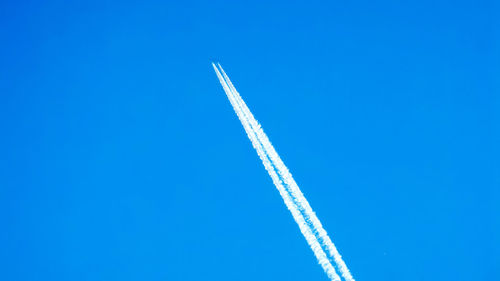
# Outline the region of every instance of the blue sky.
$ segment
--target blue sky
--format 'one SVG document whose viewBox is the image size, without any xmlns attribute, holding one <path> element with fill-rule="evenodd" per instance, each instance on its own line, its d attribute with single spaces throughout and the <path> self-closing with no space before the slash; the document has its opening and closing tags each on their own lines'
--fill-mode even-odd
<svg viewBox="0 0 500 281">
<path fill-rule="evenodd" d="M 193 1 L 186 3 L 167 1 L 5 1 L 0 6 L 0 280 L 20 281 L 53 280 L 327 280 L 252 147 L 223 92 L 209 63 L 220 61 L 286 163 L 357 280 L 383 281 L 450 280 L 499 280 L 500 231 L 499 98 L 498 6 L 492 1 L 423 1 L 246 1 Z"/>
</svg>

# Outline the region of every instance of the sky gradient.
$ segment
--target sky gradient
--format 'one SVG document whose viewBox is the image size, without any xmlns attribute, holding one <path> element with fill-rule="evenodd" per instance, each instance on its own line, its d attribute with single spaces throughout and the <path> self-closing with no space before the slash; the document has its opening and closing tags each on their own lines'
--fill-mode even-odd
<svg viewBox="0 0 500 281">
<path fill-rule="evenodd" d="M 500 164 L 499 8 L 493 1 L 422 1 L 247 1 L 189 1 L 5 1 L 0 4 L 0 280 L 25 281 L 58 280 L 183 280 L 328 280 L 286 208 L 246 136 L 213 71 L 211 61 L 220 62 L 282 158 L 331 237 L 356 280 L 385 281 L 448 280 L 500 280 Z"/>
</svg>

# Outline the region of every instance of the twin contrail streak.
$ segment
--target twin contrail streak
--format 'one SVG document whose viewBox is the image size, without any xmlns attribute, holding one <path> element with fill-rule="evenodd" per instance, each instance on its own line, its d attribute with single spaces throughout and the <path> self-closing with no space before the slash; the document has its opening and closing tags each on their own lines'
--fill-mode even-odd
<svg viewBox="0 0 500 281">
<path fill-rule="evenodd" d="M 220 65 L 213 64 L 214 69 L 227 96 L 253 145 L 289 210 L 315 255 L 319 263 L 323 268 L 328 277 L 332 280 L 337 281 L 343 280 L 350 281 L 354 280 L 343 260 L 307 201 L 294 180 L 291 174 L 280 158 L 266 135 L 259 124 L 250 111 Z M 341 278 L 336 272 L 340 272 Z"/>
</svg>

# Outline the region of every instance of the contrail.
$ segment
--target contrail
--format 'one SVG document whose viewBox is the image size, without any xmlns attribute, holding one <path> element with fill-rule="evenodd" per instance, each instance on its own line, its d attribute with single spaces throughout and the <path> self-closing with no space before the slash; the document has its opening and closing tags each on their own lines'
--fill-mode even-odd
<svg viewBox="0 0 500 281">
<path fill-rule="evenodd" d="M 291 174 L 278 155 L 263 130 L 250 111 L 220 65 L 213 64 L 214 69 L 222 85 L 227 96 L 253 145 L 281 195 L 286 205 L 292 214 L 300 229 L 328 277 L 332 280 L 337 281 L 341 280 L 338 274 L 336 273 L 335 268 L 340 272 L 344 280 L 349 281 L 354 281 L 343 260 L 302 193 L 298 187 Z"/>
</svg>

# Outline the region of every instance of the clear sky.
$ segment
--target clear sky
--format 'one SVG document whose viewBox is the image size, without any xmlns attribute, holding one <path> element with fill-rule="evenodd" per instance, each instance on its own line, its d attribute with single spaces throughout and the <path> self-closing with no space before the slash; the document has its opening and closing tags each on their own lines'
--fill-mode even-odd
<svg viewBox="0 0 500 281">
<path fill-rule="evenodd" d="M 477 280 L 500 280 L 500 187 L 499 8 L 493 1 L 339 1 L 72 1 L 2 1 L 0 13 L 0 279 L 8 281 L 119 280 L 163 281 L 218 280 L 327 280 L 247 138 L 210 65 L 219 60 L 280 154 L 358 281 Z"/>
</svg>

